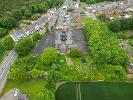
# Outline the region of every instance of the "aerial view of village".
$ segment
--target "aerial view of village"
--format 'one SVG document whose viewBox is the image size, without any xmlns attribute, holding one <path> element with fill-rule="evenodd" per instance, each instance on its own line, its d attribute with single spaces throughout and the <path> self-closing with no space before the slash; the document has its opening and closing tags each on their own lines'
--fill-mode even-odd
<svg viewBox="0 0 133 100">
<path fill-rule="evenodd" d="M 133 0 L 0 0 L 0 100 L 133 100 Z"/>
</svg>

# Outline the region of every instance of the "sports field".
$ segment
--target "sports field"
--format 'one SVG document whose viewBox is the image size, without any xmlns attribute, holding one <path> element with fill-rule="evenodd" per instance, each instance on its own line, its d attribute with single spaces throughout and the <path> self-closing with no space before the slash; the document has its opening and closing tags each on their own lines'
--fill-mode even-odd
<svg viewBox="0 0 133 100">
<path fill-rule="evenodd" d="M 66 83 L 60 86 L 56 92 L 56 100 L 133 100 L 133 83 L 114 82 L 68 82 L 70 83 Z"/>
</svg>

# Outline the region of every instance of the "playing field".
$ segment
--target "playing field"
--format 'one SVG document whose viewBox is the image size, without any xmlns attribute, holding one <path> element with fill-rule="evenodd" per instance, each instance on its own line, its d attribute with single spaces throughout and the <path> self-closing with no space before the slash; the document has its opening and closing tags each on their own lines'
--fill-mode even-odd
<svg viewBox="0 0 133 100">
<path fill-rule="evenodd" d="M 60 86 L 56 92 L 56 100 L 133 100 L 133 83 L 129 83 L 115 82 L 70 82 L 65 84 L 64 84 Z"/>
</svg>

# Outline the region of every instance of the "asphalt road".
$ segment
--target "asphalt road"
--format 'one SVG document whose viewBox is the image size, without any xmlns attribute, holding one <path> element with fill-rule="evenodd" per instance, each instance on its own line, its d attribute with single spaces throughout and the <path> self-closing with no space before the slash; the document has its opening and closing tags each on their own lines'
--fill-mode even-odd
<svg viewBox="0 0 133 100">
<path fill-rule="evenodd" d="M 10 51 L 8 55 L 5 59 L 5 61 L 4 59 L 0 67 L 0 94 L 5 84 L 7 78 L 7 74 L 11 65 L 14 61 L 16 59 L 17 55 L 15 51 Z"/>
</svg>

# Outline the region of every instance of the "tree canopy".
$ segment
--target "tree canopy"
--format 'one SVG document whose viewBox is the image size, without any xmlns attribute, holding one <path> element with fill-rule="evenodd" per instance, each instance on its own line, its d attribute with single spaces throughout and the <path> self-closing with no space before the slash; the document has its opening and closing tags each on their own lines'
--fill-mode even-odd
<svg viewBox="0 0 133 100">
<path fill-rule="evenodd" d="M 32 49 L 34 45 L 33 46 L 33 41 L 28 37 L 25 38 L 20 41 L 19 42 L 16 47 L 15 51 L 21 56 L 27 55 Z"/>
<path fill-rule="evenodd" d="M 49 65 L 50 65 L 55 62 L 56 62 L 58 54 L 57 53 L 56 49 L 54 48 L 47 48 L 45 49 L 44 50 L 44 51 L 42 55 L 41 56 L 41 60 L 44 64 Z"/>
<path fill-rule="evenodd" d="M 87 38 L 90 49 L 91 55 L 96 63 L 99 64 L 106 64 L 119 65 L 124 66 L 126 65 L 128 61 L 128 57 L 124 50 L 118 45 L 118 42 L 115 34 L 111 32 L 108 28 L 106 24 L 98 20 L 93 20 L 86 18 L 85 17 L 84 24 L 84 32 Z"/>
<path fill-rule="evenodd" d="M 14 44 L 14 42 L 11 36 L 8 36 L 4 39 L 3 44 L 6 50 L 9 50 L 13 48 Z"/>
</svg>

